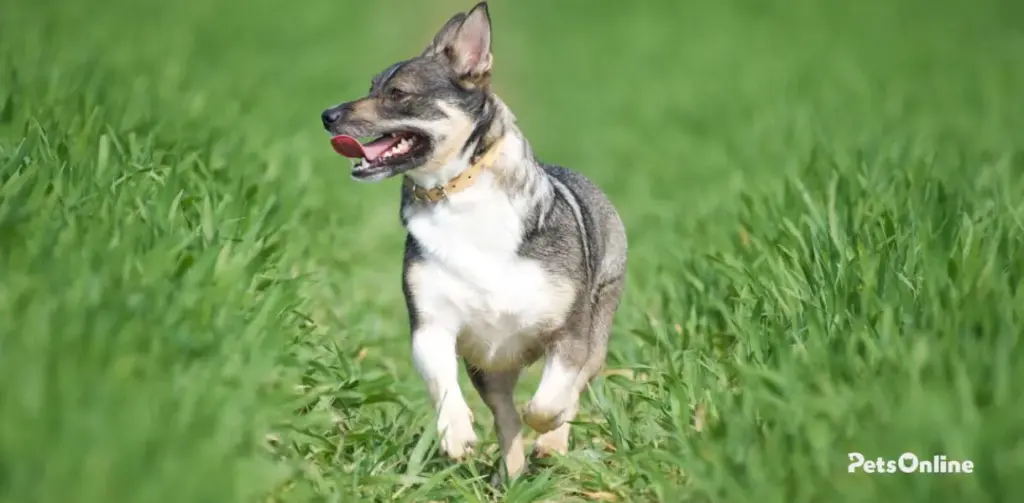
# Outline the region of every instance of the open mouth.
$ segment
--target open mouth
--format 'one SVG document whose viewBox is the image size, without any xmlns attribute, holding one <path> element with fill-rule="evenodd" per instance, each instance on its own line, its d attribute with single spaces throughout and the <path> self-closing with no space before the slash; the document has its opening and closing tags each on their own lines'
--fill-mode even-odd
<svg viewBox="0 0 1024 503">
<path fill-rule="evenodd" d="M 367 178 L 387 172 L 389 168 L 400 165 L 421 154 L 427 149 L 428 141 L 424 136 L 411 132 L 391 132 L 364 143 L 351 136 L 343 135 L 338 135 L 331 138 L 331 142 L 334 149 L 338 154 L 351 159 L 358 159 L 353 168 L 353 176 L 360 178 Z"/>
</svg>

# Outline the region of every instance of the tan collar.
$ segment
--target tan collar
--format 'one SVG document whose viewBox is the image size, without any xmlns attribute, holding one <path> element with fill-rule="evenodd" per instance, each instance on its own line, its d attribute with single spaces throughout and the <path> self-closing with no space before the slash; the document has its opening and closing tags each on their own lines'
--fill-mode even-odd
<svg viewBox="0 0 1024 503">
<path fill-rule="evenodd" d="M 445 199 L 450 195 L 461 191 L 473 185 L 479 177 L 480 172 L 491 164 L 500 150 L 499 145 L 494 145 L 466 169 L 442 186 L 429 189 L 418 186 L 408 177 L 404 177 L 404 185 L 411 190 L 414 200 L 435 202 Z"/>
</svg>

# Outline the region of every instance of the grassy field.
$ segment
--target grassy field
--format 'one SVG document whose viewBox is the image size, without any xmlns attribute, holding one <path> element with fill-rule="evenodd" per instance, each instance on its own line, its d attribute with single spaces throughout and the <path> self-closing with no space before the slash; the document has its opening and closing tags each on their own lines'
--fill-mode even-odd
<svg viewBox="0 0 1024 503">
<path fill-rule="evenodd" d="M 474 393 L 468 393 L 483 443 L 473 461 L 458 466 L 439 456 L 426 392 L 412 367 L 399 280 L 402 234 L 397 215 L 398 181 L 363 186 L 348 179 L 348 163 L 331 152 L 318 120 L 322 108 L 366 92 L 370 76 L 392 62 L 418 53 L 445 19 L 470 3 L 384 0 L 374 2 L 181 0 L 176 2 L 1 0 L 0 5 L 0 502 L 666 501 L 670 502 L 1009 501 L 1023 492 L 1024 448 L 1024 79 L 1024 7 L 1013 1 L 648 0 L 634 5 L 580 0 L 493 2 L 496 89 L 509 103 L 541 158 L 578 169 L 605 188 L 625 219 L 632 244 L 628 286 L 615 329 L 606 372 L 585 397 L 569 456 L 535 463 L 530 475 L 499 488 L 488 482 L 498 462 L 490 415 Z M 894 460 L 904 452 L 974 461 L 974 474 L 848 474 L 849 452 Z M 519 387 L 520 405 L 529 397 L 539 372 L 535 367 Z"/>
</svg>

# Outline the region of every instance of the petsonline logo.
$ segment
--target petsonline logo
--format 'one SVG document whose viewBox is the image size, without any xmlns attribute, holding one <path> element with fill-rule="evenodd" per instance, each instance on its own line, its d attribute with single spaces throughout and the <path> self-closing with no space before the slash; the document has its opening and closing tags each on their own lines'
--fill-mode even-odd
<svg viewBox="0 0 1024 503">
<path fill-rule="evenodd" d="M 848 454 L 850 462 L 848 469 L 849 474 L 860 472 L 872 474 L 898 473 L 911 474 L 972 474 L 974 469 L 974 463 L 969 460 L 952 460 L 943 455 L 938 455 L 927 458 L 919 458 L 916 454 L 909 452 L 904 453 L 897 459 L 891 459 L 879 458 L 872 460 L 867 459 L 862 453 L 854 452 Z"/>
</svg>

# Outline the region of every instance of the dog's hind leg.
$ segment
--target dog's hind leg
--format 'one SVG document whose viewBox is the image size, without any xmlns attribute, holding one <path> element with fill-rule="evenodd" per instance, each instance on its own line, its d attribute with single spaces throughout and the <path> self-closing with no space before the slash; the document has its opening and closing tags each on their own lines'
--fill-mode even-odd
<svg viewBox="0 0 1024 503">
<path fill-rule="evenodd" d="M 589 332 L 584 340 L 569 338 L 559 340 L 549 355 L 540 386 L 527 408 L 524 417 L 530 426 L 541 433 L 536 442 L 535 447 L 538 455 L 563 454 L 568 451 L 570 423 L 578 411 L 580 394 L 600 371 L 606 359 L 611 326 L 620 301 L 625 278 L 620 276 L 601 285 L 596 292 Z"/>
<path fill-rule="evenodd" d="M 590 353 L 582 371 L 578 377 L 577 387 L 582 391 L 598 374 L 605 363 L 610 335 L 613 322 L 620 303 L 625 281 L 624 275 L 620 275 L 598 286 L 590 335 L 591 349 Z"/>
<path fill-rule="evenodd" d="M 525 464 L 525 456 L 522 435 L 522 425 L 514 401 L 514 389 L 520 373 L 518 370 L 503 372 L 486 372 L 466 362 L 466 367 L 471 381 L 483 400 L 494 416 L 494 423 L 503 463 L 510 478 L 514 478 L 522 472 Z"/>
</svg>

